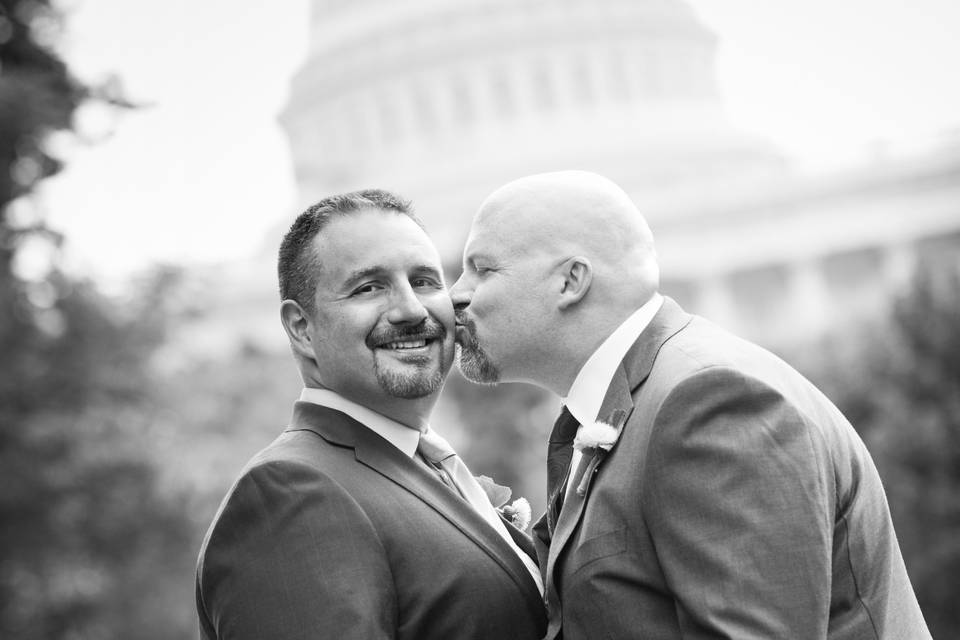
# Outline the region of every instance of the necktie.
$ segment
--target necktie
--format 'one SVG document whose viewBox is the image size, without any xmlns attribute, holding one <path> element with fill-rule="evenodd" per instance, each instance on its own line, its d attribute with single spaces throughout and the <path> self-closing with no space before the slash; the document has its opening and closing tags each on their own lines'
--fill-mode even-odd
<svg viewBox="0 0 960 640">
<path fill-rule="evenodd" d="M 548 523 L 551 534 L 558 518 L 563 500 L 563 484 L 569 473 L 569 468 L 573 452 L 572 444 L 580 424 L 565 406 L 555 424 L 549 440 L 547 459 Z"/>
<path fill-rule="evenodd" d="M 445 483 L 449 485 L 485 519 L 509 545 L 520 558 L 542 593 L 543 588 L 539 570 L 536 565 L 514 542 L 486 494 L 460 457 L 455 452 L 446 440 L 429 428 L 421 434 L 418 446 L 418 452 L 439 470 Z"/>
<path fill-rule="evenodd" d="M 421 455 L 436 471 L 441 480 L 463 498 L 470 502 L 461 487 L 454 478 L 455 473 L 463 473 L 462 469 L 466 469 L 465 465 L 446 440 L 430 428 L 421 434 L 418 446 L 418 451 Z"/>
</svg>

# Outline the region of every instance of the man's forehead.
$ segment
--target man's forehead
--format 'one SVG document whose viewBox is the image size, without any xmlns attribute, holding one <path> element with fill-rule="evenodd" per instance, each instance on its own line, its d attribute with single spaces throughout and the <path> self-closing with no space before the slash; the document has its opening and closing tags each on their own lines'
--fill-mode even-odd
<svg viewBox="0 0 960 640">
<path fill-rule="evenodd" d="M 523 255 L 523 246 L 508 239 L 502 241 L 491 237 L 477 237 L 468 241 L 464 249 L 463 260 L 465 264 L 504 265 L 513 263 Z"/>
<path fill-rule="evenodd" d="M 491 258 L 503 252 L 505 248 L 502 242 L 498 242 L 491 230 L 474 226 L 466 241 L 464 251 L 464 257 L 471 260 L 482 258 Z"/>
<path fill-rule="evenodd" d="M 321 272 L 344 275 L 348 275 L 361 270 L 370 271 L 382 271 L 439 269 L 439 257 L 435 247 L 420 226 L 406 215 L 389 212 L 371 211 L 372 216 L 364 212 L 332 220 L 327 227 L 315 239 L 316 263 Z"/>
<path fill-rule="evenodd" d="M 484 240 L 501 236 L 516 216 L 512 210 L 507 207 L 507 203 L 497 199 L 489 199 L 481 205 L 474 218 L 471 226 L 470 239 Z"/>
<path fill-rule="evenodd" d="M 513 252 L 522 248 L 526 241 L 527 232 L 526 215 L 522 207 L 517 207 L 515 202 L 511 203 L 497 200 L 485 203 L 475 216 L 465 248 L 465 253 L 479 253 L 500 256 Z"/>
</svg>

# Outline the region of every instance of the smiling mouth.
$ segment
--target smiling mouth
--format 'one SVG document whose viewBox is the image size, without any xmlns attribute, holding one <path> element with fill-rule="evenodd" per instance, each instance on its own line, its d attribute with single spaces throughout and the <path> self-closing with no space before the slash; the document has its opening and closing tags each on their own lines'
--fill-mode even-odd
<svg viewBox="0 0 960 640">
<path fill-rule="evenodd" d="M 421 338 L 420 339 L 397 341 L 387 343 L 380 346 L 380 348 L 399 351 L 422 348 L 432 343 L 434 339 Z"/>
<path fill-rule="evenodd" d="M 387 351 L 400 355 L 405 353 L 412 354 L 423 354 L 443 337 L 422 332 L 417 334 L 399 335 L 391 336 L 377 344 L 371 345 L 375 349 Z"/>
<path fill-rule="evenodd" d="M 448 330 L 438 322 L 428 319 L 418 326 L 414 327 L 382 327 L 368 334 L 366 341 L 367 347 L 372 350 L 388 352 L 398 357 L 407 356 L 411 358 L 428 356 L 437 344 L 442 346 Z"/>
</svg>

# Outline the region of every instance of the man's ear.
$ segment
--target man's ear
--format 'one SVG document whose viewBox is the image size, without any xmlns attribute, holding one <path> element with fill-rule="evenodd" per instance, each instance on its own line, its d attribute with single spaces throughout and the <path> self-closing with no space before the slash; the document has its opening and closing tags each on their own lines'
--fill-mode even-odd
<svg viewBox="0 0 960 640">
<path fill-rule="evenodd" d="M 586 294 L 592 283 L 593 272 L 592 265 L 587 257 L 575 256 L 563 262 L 559 268 L 561 279 L 560 299 L 558 305 L 561 310 L 566 309 L 580 302 Z"/>
<path fill-rule="evenodd" d="M 290 341 L 291 346 L 296 354 L 309 360 L 314 360 L 316 356 L 312 348 L 311 327 L 311 321 L 310 317 L 296 300 L 287 299 L 282 302 L 280 308 L 281 321 Z"/>
</svg>

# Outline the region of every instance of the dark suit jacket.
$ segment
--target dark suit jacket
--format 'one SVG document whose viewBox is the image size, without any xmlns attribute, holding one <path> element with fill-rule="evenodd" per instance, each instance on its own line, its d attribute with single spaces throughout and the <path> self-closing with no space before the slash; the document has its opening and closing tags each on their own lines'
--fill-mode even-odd
<svg viewBox="0 0 960 640">
<path fill-rule="evenodd" d="M 531 576 L 513 550 L 483 518 L 432 475 L 371 430 L 338 411 L 299 401 L 295 406 L 292 426 L 250 461 L 222 503 L 203 544 L 198 564 L 196 591 L 201 637 L 207 640 L 379 639 L 537 639 L 546 630 L 542 599 Z M 519 544 L 532 551 L 531 542 L 510 526 Z"/>
<path fill-rule="evenodd" d="M 797 372 L 770 353 L 683 311 L 669 298 L 625 358 L 606 395 L 599 417 L 618 416 L 624 427 L 616 446 L 598 460 L 586 456 L 584 466 L 594 463 L 587 478 L 585 495 L 569 494 L 551 536 L 545 517 L 534 530 L 545 573 L 550 623 L 547 639 L 556 637 L 560 629 L 565 640 L 640 638 L 916 639 L 929 637 L 898 547 L 880 478 L 861 439 L 832 403 Z"/>
</svg>

